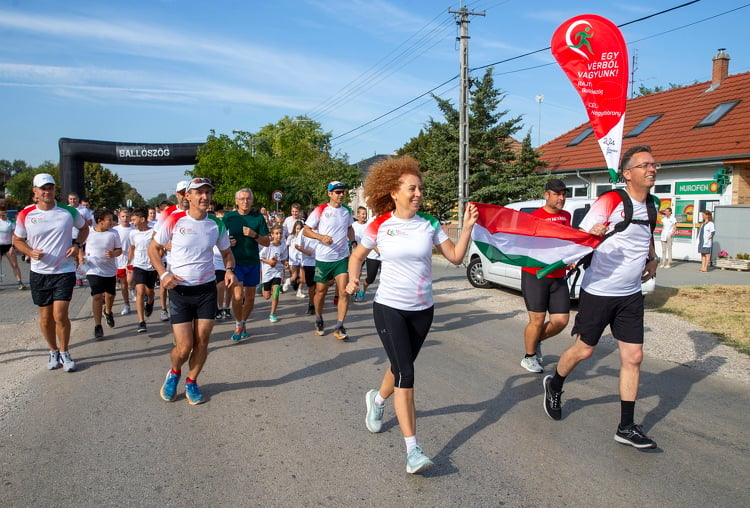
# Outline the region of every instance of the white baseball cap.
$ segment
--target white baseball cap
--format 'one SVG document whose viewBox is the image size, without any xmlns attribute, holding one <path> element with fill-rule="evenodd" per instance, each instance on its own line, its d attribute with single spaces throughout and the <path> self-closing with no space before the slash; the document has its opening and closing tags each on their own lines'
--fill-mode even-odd
<svg viewBox="0 0 750 508">
<path fill-rule="evenodd" d="M 35 175 L 33 179 L 33 186 L 39 188 L 47 184 L 51 184 L 56 185 L 56 183 L 52 175 L 45 173 L 40 173 Z"/>
<path fill-rule="evenodd" d="M 178 193 L 187 191 L 186 190 L 188 185 L 188 181 L 184 180 L 177 183 L 175 192 Z"/>
</svg>

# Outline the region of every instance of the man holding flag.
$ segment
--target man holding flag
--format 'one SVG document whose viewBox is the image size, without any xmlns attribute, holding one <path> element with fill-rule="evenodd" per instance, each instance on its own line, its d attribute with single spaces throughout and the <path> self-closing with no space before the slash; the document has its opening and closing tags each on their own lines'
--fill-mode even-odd
<svg viewBox="0 0 750 508">
<path fill-rule="evenodd" d="M 556 335 L 566 327 L 569 319 L 570 301 L 565 268 L 558 269 L 542 278 L 535 276 L 540 268 L 523 266 L 521 276 L 522 293 L 529 317 L 529 321 L 524 332 L 525 356 L 520 363 L 528 372 L 539 373 L 543 372 L 540 342 Z M 571 226 L 572 219 L 570 213 L 563 209 L 568 190 L 563 181 L 555 178 L 547 182 L 544 193 L 545 205 L 532 212 L 531 215 L 550 222 Z M 549 312 L 549 321 L 544 321 Z"/>
<path fill-rule="evenodd" d="M 620 166 L 622 176 L 626 183 L 625 189 L 633 206 L 633 218 L 627 228 L 603 241 L 594 252 L 590 265 L 585 272 L 581 286 L 579 309 L 572 332 L 576 342 L 561 355 L 554 375 L 548 375 L 543 379 L 545 412 L 554 420 L 561 420 L 561 395 L 564 381 L 579 363 L 591 356 L 605 328 L 609 325 L 613 336 L 617 339 L 621 363 L 619 386 L 621 405 L 621 420 L 614 437 L 617 442 L 641 449 L 657 447 L 634 421 L 634 408 L 637 395 L 643 351 L 644 327 L 644 300 L 641 290 L 641 283 L 655 277 L 658 261 L 649 222 L 646 200 L 652 198 L 649 192 L 655 181 L 659 166 L 647 145 L 631 147 L 624 155 Z M 580 225 L 581 229 L 597 236 L 604 235 L 624 219 L 624 208 L 618 193 L 610 192 L 596 200 Z"/>
</svg>

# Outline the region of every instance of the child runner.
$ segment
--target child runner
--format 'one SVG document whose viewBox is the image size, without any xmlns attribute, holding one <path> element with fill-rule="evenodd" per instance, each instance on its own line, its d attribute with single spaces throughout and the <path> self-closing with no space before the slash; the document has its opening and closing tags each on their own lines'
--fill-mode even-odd
<svg viewBox="0 0 750 508">
<path fill-rule="evenodd" d="M 127 261 L 127 266 L 133 266 L 133 282 L 135 286 L 135 302 L 138 319 L 137 333 L 147 333 L 146 319 L 153 313 L 155 296 L 154 289 L 157 278 L 157 273 L 151 263 L 148 253 L 148 248 L 153 236 L 153 230 L 149 226 L 148 216 L 149 212 L 146 207 L 134 209 L 132 216 L 132 222 L 134 229 L 130 231 L 129 238 L 130 244 Z"/>
<path fill-rule="evenodd" d="M 296 248 L 303 236 L 302 231 L 304 224 L 302 221 L 296 221 L 293 226 L 291 232 L 287 238 L 288 258 L 290 274 L 290 286 L 297 291 L 296 297 L 301 298 L 306 298 L 299 283 L 302 278 L 301 271 L 301 262 L 302 252 Z"/>
<path fill-rule="evenodd" d="M 133 227 L 130 221 L 132 209 L 124 207 L 119 210 L 118 217 L 119 221 L 118 225 L 111 228 L 119 234 L 123 252 L 117 260 L 117 278 L 120 283 L 121 293 L 123 300 L 123 307 L 120 314 L 124 316 L 130 313 L 130 297 L 129 288 L 132 282 L 132 266 L 127 264 L 129 248 L 129 235 Z"/>
<path fill-rule="evenodd" d="M 294 246 L 301 254 L 301 265 L 300 270 L 301 278 L 308 288 L 308 307 L 306 315 L 315 315 L 314 301 L 314 297 L 316 289 L 316 283 L 314 282 L 315 264 L 315 248 L 318 241 L 307 237 L 301 233 L 298 238 L 298 243 Z"/>
<path fill-rule="evenodd" d="M 281 282 L 288 257 L 286 247 L 282 244 L 283 228 L 279 223 L 271 227 L 271 242 L 267 247 L 263 247 L 260 252 L 260 258 L 262 269 L 262 291 L 263 297 L 267 300 L 271 299 L 271 308 L 269 318 L 269 322 L 274 323 L 279 322 L 276 314 Z"/>
<path fill-rule="evenodd" d="M 112 229 L 114 212 L 104 208 L 100 208 L 93 213 L 95 225 L 90 231 L 85 246 L 85 263 L 88 267 L 87 276 L 92 297 L 92 310 L 95 324 L 94 331 L 94 338 L 100 341 L 103 337 L 102 317 L 103 313 L 109 328 L 114 328 L 115 324 L 112 308 L 116 289 L 117 259 L 122 253 L 122 247 L 119 235 Z"/>
</svg>

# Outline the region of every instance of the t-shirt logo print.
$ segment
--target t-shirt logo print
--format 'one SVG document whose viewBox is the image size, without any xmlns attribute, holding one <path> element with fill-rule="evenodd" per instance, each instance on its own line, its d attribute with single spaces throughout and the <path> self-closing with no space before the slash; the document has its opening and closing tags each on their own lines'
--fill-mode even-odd
<svg viewBox="0 0 750 508">
<path fill-rule="evenodd" d="M 193 230 L 192 228 L 186 227 L 180 227 L 178 230 L 178 234 L 182 235 L 183 236 L 188 236 L 197 235 L 197 231 Z"/>
</svg>

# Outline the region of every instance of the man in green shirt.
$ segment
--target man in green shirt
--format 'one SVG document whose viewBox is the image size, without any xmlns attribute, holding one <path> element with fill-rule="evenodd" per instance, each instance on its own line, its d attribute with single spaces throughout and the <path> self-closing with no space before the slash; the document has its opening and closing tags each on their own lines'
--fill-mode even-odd
<svg viewBox="0 0 750 508">
<path fill-rule="evenodd" d="M 254 196 L 250 188 L 242 188 L 235 193 L 236 211 L 227 212 L 223 218 L 229 234 L 232 252 L 236 261 L 235 275 L 237 279 L 233 292 L 232 304 L 236 322 L 236 327 L 231 339 L 237 342 L 247 337 L 246 323 L 253 309 L 257 285 L 260 281 L 260 270 L 259 245 L 264 247 L 269 245 L 269 231 L 264 217 L 257 211 L 251 208 L 254 202 Z"/>
</svg>

